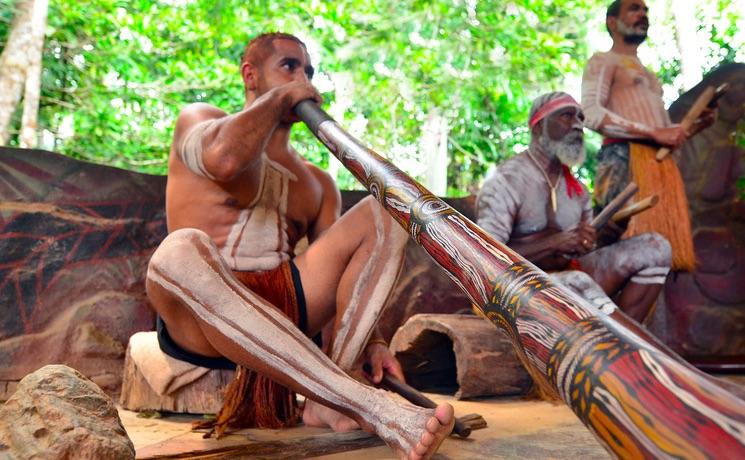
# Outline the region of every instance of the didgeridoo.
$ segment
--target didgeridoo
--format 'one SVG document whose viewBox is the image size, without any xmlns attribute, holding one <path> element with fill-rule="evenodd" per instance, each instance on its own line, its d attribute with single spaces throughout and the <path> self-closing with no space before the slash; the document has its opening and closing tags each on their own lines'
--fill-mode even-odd
<svg viewBox="0 0 745 460">
<path fill-rule="evenodd" d="M 547 275 L 505 245 L 494 240 L 481 229 L 385 159 L 348 134 L 314 102 L 304 101 L 295 107 L 296 114 L 356 178 L 362 182 L 374 197 L 470 298 L 486 317 L 508 334 L 520 358 L 538 384 L 557 393 L 614 456 L 626 458 L 745 458 L 745 402 L 712 382 L 674 355 L 667 353 L 635 331 L 636 326 L 619 312 L 604 313 L 550 280 Z"/>
</svg>

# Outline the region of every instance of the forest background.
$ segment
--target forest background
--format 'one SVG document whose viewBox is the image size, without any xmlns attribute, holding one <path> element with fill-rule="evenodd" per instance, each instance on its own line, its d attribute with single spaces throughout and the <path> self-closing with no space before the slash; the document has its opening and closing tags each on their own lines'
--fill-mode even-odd
<svg viewBox="0 0 745 460">
<path fill-rule="evenodd" d="M 603 24 L 608 0 L 509 0 L 352 1 L 122 0 L 0 0 L 0 145 L 44 148 L 80 159 L 152 174 L 165 174 L 174 120 L 182 107 L 197 100 L 214 104 L 229 112 L 240 111 L 244 99 L 238 61 L 248 39 L 261 32 L 277 30 L 295 34 L 306 43 L 317 71 L 313 81 L 325 98 L 324 108 L 347 130 L 440 195 L 461 196 L 474 192 L 493 165 L 524 149 L 528 141 L 527 116 L 533 97 L 551 90 L 565 90 L 579 99 L 582 68 L 592 53 L 609 49 L 611 42 Z M 715 0 L 697 3 L 686 0 L 650 0 L 650 38 L 640 49 L 641 60 L 663 80 L 667 105 L 723 61 L 745 62 L 745 0 Z M 294 129 L 293 141 L 302 155 L 332 173 L 342 189 L 360 188 L 354 179 L 305 128 Z M 588 160 L 577 172 L 591 188 L 594 155 L 599 145 L 599 136 L 587 133 Z M 737 141 L 745 146 L 742 128 Z"/>
</svg>

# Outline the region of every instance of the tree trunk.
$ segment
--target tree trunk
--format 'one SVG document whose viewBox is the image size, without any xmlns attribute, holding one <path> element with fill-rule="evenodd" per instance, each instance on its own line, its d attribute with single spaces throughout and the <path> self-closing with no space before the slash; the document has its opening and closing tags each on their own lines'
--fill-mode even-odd
<svg viewBox="0 0 745 460">
<path fill-rule="evenodd" d="M 702 78 L 703 64 L 703 58 L 702 53 L 696 51 L 702 49 L 703 44 L 697 34 L 697 22 L 694 5 L 684 0 L 672 0 L 671 4 L 675 26 L 676 34 L 676 41 L 680 52 L 678 55 L 681 60 L 681 74 L 683 81 L 683 89 L 687 91 L 700 82 Z"/>
<path fill-rule="evenodd" d="M 36 133 L 39 101 L 42 52 L 49 0 L 20 0 L 17 5 L 17 9 L 4 50 L 0 56 L 0 145 L 7 145 L 10 137 L 10 121 L 21 96 L 21 91 L 25 83 L 24 106 L 20 141 L 21 147 L 35 147 L 37 143 Z"/>
<path fill-rule="evenodd" d="M 448 159 L 447 142 L 449 131 L 447 119 L 437 111 L 433 111 L 428 114 L 422 129 L 422 134 L 420 140 L 420 148 L 427 164 L 425 182 L 425 186 L 436 195 L 441 196 L 445 196 L 447 192 L 447 175 Z"/>
</svg>

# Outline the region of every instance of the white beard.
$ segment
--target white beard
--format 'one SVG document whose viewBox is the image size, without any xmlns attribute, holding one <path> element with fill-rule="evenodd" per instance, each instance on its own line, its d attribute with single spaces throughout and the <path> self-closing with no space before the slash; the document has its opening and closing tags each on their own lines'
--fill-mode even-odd
<svg viewBox="0 0 745 460">
<path fill-rule="evenodd" d="M 571 132 L 564 136 L 561 140 L 555 141 L 551 140 L 547 133 L 544 124 L 544 131 L 538 140 L 539 144 L 550 157 L 556 157 L 563 164 L 569 167 L 583 164 L 585 160 L 585 149 L 582 134 L 580 133 Z"/>
</svg>

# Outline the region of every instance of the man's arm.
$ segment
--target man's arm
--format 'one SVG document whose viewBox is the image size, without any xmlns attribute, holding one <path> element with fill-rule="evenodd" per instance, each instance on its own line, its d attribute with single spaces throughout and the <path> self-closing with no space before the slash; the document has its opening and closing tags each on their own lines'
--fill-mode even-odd
<svg viewBox="0 0 745 460">
<path fill-rule="evenodd" d="M 500 242 L 505 243 L 509 240 L 518 211 L 518 203 L 510 188 L 508 178 L 498 169 L 488 178 L 484 182 L 478 194 L 476 206 L 477 210 L 477 224 L 495 239 Z"/>
<path fill-rule="evenodd" d="M 594 228 L 587 224 L 581 223 L 577 227 L 564 231 L 548 229 L 542 231 L 517 240 L 508 241 L 508 246 L 543 270 L 558 270 L 566 268 L 571 258 L 581 256 L 592 250 L 595 245 L 597 237 Z"/>
<path fill-rule="evenodd" d="M 297 103 L 306 99 L 320 100 L 318 93 L 309 83 L 292 82 L 273 89 L 258 98 L 247 108 L 235 114 L 227 115 L 221 110 L 206 104 L 197 103 L 186 107 L 178 117 L 174 134 L 173 150 L 178 154 L 180 159 L 194 172 L 220 182 L 227 182 L 239 175 L 259 159 L 271 135 L 280 123 Z"/>
<path fill-rule="evenodd" d="M 586 118 L 584 125 L 608 137 L 627 139 L 650 139 L 662 145 L 677 147 L 686 140 L 687 134 L 684 129 L 677 125 L 666 127 L 655 127 L 627 119 L 607 108 L 608 101 L 616 68 L 615 61 L 607 55 L 596 54 L 588 62 L 583 74 L 582 89 L 582 105 Z"/>
</svg>

